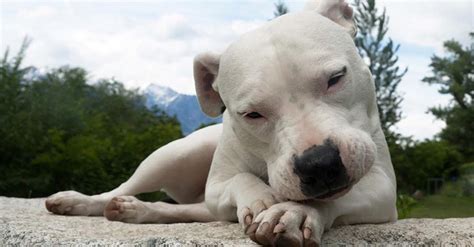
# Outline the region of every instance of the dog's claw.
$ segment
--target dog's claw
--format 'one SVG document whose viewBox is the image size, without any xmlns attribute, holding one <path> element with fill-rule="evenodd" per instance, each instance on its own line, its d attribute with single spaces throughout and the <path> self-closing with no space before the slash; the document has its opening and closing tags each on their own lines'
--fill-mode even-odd
<svg viewBox="0 0 474 247">
<path fill-rule="evenodd" d="M 254 222 L 246 231 L 247 235 L 255 242 L 263 245 L 284 246 L 318 246 L 322 231 L 317 231 L 321 228 L 318 211 L 312 207 L 292 202 L 285 202 L 274 205 L 254 218 Z M 256 229 L 255 225 L 259 225 Z"/>
<path fill-rule="evenodd" d="M 285 231 L 285 225 L 282 223 L 278 223 L 275 227 L 273 231 L 275 233 L 281 233 Z"/>
<path fill-rule="evenodd" d="M 298 238 L 282 233 L 278 233 L 273 244 L 275 246 L 280 246 L 284 247 L 291 246 L 302 246 L 303 244 Z"/>
<path fill-rule="evenodd" d="M 254 234 L 257 229 L 259 225 L 258 223 L 254 223 L 252 224 L 248 227 L 247 228 L 245 232 L 247 235 L 252 234 Z"/>
<path fill-rule="evenodd" d="M 268 246 L 266 245 L 271 245 L 274 238 L 274 235 L 271 228 L 272 228 L 270 224 L 267 222 L 263 222 L 258 229 L 255 234 L 255 241 L 253 238 L 254 241 L 263 245 Z"/>
<path fill-rule="evenodd" d="M 252 217 L 249 213 L 249 215 L 246 215 L 244 220 L 245 226 L 249 226 L 252 222 Z"/>
<path fill-rule="evenodd" d="M 317 247 L 320 245 L 313 239 L 305 239 L 304 242 L 304 247 Z"/>
<path fill-rule="evenodd" d="M 303 231 L 304 240 L 305 239 L 309 239 L 311 236 L 312 232 L 310 228 L 306 227 L 305 227 Z"/>
<path fill-rule="evenodd" d="M 251 240 L 256 242 L 258 241 L 256 237 L 256 231 L 259 226 L 259 224 L 258 223 L 254 223 L 252 224 L 246 229 L 245 234 L 249 236 Z"/>
</svg>

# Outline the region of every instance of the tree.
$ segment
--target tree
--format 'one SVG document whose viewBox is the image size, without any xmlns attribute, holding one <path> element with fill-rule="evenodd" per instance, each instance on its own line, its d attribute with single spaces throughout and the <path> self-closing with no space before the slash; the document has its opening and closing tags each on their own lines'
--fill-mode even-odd
<svg viewBox="0 0 474 247">
<path fill-rule="evenodd" d="M 445 178 L 449 174 L 445 174 L 446 171 L 458 168 L 461 164 L 462 158 L 461 154 L 451 145 L 445 141 L 435 140 L 427 140 L 419 142 L 410 141 L 394 147 L 401 148 L 398 152 L 402 154 L 393 157 L 397 175 L 397 186 L 399 191 L 408 193 L 412 193 L 417 190 L 425 190 L 427 181 L 430 178 Z"/>
<path fill-rule="evenodd" d="M 87 194 L 94 194 L 112 189 L 129 177 L 144 158 L 161 146 L 182 136 L 177 119 L 168 117 L 161 112 L 156 112 L 146 108 L 144 97 L 135 90 L 126 90 L 123 84 L 114 80 L 100 80 L 92 84 L 88 84 L 88 74 L 84 69 L 65 66 L 42 72 L 37 71 L 32 67 L 23 67 L 22 62 L 27 45 L 26 41 L 17 56 L 10 59 L 7 51 L 0 61 L 0 159 L 0 195 L 22 197 L 46 196 L 58 191 L 74 189 Z"/>
<path fill-rule="evenodd" d="M 276 18 L 283 15 L 288 13 L 289 11 L 289 10 L 287 6 L 283 1 L 284 0 L 278 0 L 278 2 L 274 3 L 275 9 L 274 13 L 274 18 Z"/>
<path fill-rule="evenodd" d="M 432 75 L 424 78 L 423 81 L 431 85 L 439 85 L 439 93 L 446 95 L 450 95 L 452 98 L 450 105 L 430 108 L 430 112 L 437 118 L 445 121 L 446 126 L 439 135 L 444 140 L 455 146 L 465 157 L 466 161 L 474 161 L 474 64 L 474 33 L 470 33 L 471 42 L 470 46 L 463 47 L 458 41 L 452 40 L 444 42 L 444 47 L 447 53 L 446 57 L 442 57 L 434 55 L 431 59 L 431 63 Z"/>
<path fill-rule="evenodd" d="M 377 102 L 382 128 L 389 142 L 393 142 L 400 136 L 394 132 L 392 128 L 401 118 L 401 112 L 400 105 L 402 101 L 401 95 L 397 92 L 397 88 L 408 68 L 402 69 L 397 65 L 398 59 L 396 55 L 400 45 L 395 44 L 391 39 L 386 37 L 388 29 L 389 18 L 386 14 L 385 9 L 380 13 L 376 5 L 375 0 L 355 0 L 356 11 L 355 12 L 355 20 L 357 25 L 358 33 L 355 39 L 356 45 L 362 58 L 366 61 L 369 68 L 373 75 L 376 91 Z"/>
</svg>

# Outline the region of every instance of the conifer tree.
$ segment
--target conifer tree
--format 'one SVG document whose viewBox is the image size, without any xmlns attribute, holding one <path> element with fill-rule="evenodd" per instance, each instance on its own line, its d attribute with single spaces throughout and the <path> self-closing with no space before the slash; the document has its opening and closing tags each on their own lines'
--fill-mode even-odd
<svg viewBox="0 0 474 247">
<path fill-rule="evenodd" d="M 397 65 L 398 59 L 397 53 L 400 46 L 393 42 L 392 39 L 386 36 L 388 29 L 389 20 L 385 10 L 379 11 L 374 0 L 355 0 L 355 19 L 357 26 L 358 33 L 355 39 L 355 42 L 361 56 L 367 63 L 375 81 L 377 102 L 382 128 L 390 143 L 393 138 L 397 139 L 400 136 L 394 132 L 392 128 L 401 118 L 401 112 L 400 105 L 402 101 L 402 96 L 397 92 L 397 88 L 402 78 L 407 71 L 407 68 L 402 69 Z"/>
<path fill-rule="evenodd" d="M 450 104 L 442 107 L 440 106 L 430 108 L 430 112 L 437 118 L 446 121 L 446 127 L 440 132 L 440 137 L 456 147 L 465 157 L 469 161 L 474 161 L 474 59 L 474 33 L 470 33 L 471 41 L 470 46 L 463 47 L 458 41 L 454 40 L 447 41 L 443 44 L 447 54 L 443 57 L 435 55 L 432 57 L 430 66 L 432 70 L 432 75 L 425 77 L 423 81 L 432 85 L 440 85 L 439 93 L 451 96 L 452 99 Z"/>
<path fill-rule="evenodd" d="M 287 6 L 283 0 L 278 0 L 278 2 L 274 3 L 275 9 L 274 14 L 274 18 L 276 18 L 280 16 L 288 13 L 289 11 L 288 7 Z"/>
</svg>

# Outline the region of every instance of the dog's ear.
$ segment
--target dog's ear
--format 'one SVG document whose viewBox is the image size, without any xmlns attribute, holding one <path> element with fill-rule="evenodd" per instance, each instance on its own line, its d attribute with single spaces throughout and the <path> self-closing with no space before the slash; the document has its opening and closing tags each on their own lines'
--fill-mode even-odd
<svg viewBox="0 0 474 247">
<path fill-rule="evenodd" d="M 224 104 L 218 92 L 218 89 L 215 80 L 218 74 L 219 68 L 220 55 L 215 54 L 211 53 L 204 53 L 196 56 L 194 60 L 194 75 L 195 85 L 196 91 L 200 106 L 203 112 L 207 115 L 211 117 L 216 117 L 222 114 L 225 109 Z"/>
<path fill-rule="evenodd" d="M 320 14 L 324 16 L 347 29 L 351 36 L 355 37 L 357 33 L 357 28 L 353 16 L 353 10 L 348 4 L 345 0 L 310 0 L 306 3 L 305 10 L 310 10 L 314 11 L 315 10 Z"/>
</svg>

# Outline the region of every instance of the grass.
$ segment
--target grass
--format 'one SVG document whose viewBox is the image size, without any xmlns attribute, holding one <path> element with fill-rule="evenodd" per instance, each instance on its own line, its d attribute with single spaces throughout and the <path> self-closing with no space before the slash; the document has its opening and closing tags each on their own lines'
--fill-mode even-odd
<svg viewBox="0 0 474 247">
<path fill-rule="evenodd" d="M 465 188 L 471 188 L 472 185 L 465 182 L 468 181 L 464 179 L 456 182 L 448 182 L 444 184 L 439 193 L 435 195 L 427 196 L 415 204 L 407 213 L 407 218 L 451 218 L 470 217 L 474 217 L 474 196 L 466 196 L 471 194 L 465 194 Z"/>
<path fill-rule="evenodd" d="M 436 195 L 428 196 L 419 201 L 408 214 L 408 218 L 455 218 L 474 217 L 474 197 L 456 197 L 444 195 Z"/>
</svg>

